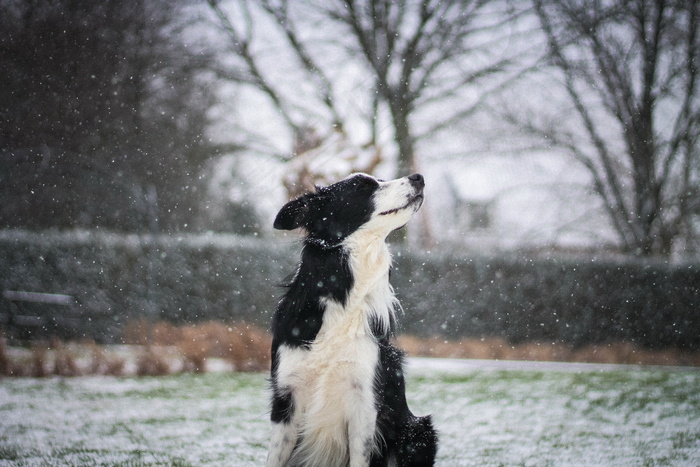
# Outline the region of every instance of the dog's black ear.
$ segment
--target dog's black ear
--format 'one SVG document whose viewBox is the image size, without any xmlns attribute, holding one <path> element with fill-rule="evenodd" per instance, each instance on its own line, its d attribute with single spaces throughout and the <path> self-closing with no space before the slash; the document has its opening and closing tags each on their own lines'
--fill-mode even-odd
<svg viewBox="0 0 700 467">
<path fill-rule="evenodd" d="M 276 217 L 273 225 L 275 229 L 282 230 L 292 230 L 301 226 L 305 223 L 309 212 L 309 195 L 304 195 L 285 204 L 279 212 Z"/>
</svg>

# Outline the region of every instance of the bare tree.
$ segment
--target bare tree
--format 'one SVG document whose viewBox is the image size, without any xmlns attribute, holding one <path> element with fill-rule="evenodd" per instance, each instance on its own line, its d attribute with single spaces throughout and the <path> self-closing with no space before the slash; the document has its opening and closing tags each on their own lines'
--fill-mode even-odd
<svg viewBox="0 0 700 467">
<path fill-rule="evenodd" d="M 698 78 L 700 59 L 700 2 L 665 0 L 590 1 L 581 0 L 532 1 L 545 38 L 547 50 L 546 62 L 559 72 L 561 86 L 572 110 L 568 117 L 546 122 L 541 118 L 512 118 L 521 128 L 546 139 L 547 144 L 564 150 L 587 168 L 592 178 L 596 194 L 601 198 L 624 251 L 642 256 L 669 255 L 676 239 L 697 236 L 697 217 L 700 212 L 700 102 L 698 98 Z"/>
<path fill-rule="evenodd" d="M 497 32 L 519 18 L 523 13 L 509 8 L 507 2 L 492 0 L 466 0 L 447 2 L 434 0 L 397 2 L 389 0 L 333 0 L 313 2 L 293 2 L 286 0 L 241 1 L 233 3 L 235 10 L 224 10 L 217 0 L 207 0 L 229 38 L 230 49 L 241 59 L 239 68 L 233 72 L 224 70 L 221 75 L 253 86 L 269 98 L 283 121 L 295 136 L 302 135 L 308 121 L 324 121 L 326 125 L 342 132 L 357 115 L 350 115 L 338 106 L 338 85 L 330 69 L 335 62 L 329 63 L 315 51 L 314 44 L 305 39 L 303 32 L 314 25 L 306 17 L 310 16 L 329 31 L 324 44 L 362 69 L 366 107 L 360 115 L 370 136 L 367 145 L 377 144 L 378 116 L 384 107 L 388 113 L 398 160 L 397 172 L 403 175 L 415 169 L 415 142 L 472 115 L 488 92 L 503 84 L 506 80 L 495 82 L 494 78 L 515 61 L 511 53 L 490 53 L 504 35 Z M 310 102 L 294 105 L 296 89 L 280 85 L 260 65 L 261 60 L 255 49 L 255 27 L 263 12 L 286 43 L 286 50 L 294 59 L 314 90 Z M 419 110 L 431 109 L 435 117 L 418 132 L 412 121 Z M 463 90 L 489 79 L 491 86 L 482 86 L 480 98 L 464 99 Z"/>
<path fill-rule="evenodd" d="M 350 115 L 338 107 L 336 84 L 328 72 L 332 65 L 318 60 L 312 46 L 302 39 L 301 28 L 310 26 L 297 18 L 311 11 L 307 4 L 296 3 L 302 11 L 294 12 L 292 7 L 295 3 L 284 0 L 262 0 L 258 2 L 240 1 L 228 3 L 226 9 L 216 0 L 206 0 L 215 15 L 216 23 L 228 39 L 227 51 L 239 59 L 234 66 L 219 64 L 214 66 L 217 74 L 225 80 L 250 87 L 268 99 L 279 119 L 281 124 L 292 136 L 289 147 L 280 154 L 262 146 L 254 129 L 240 126 L 241 133 L 251 133 L 249 148 L 269 154 L 279 159 L 291 162 L 285 182 L 289 197 L 293 197 L 321 183 L 330 183 L 336 181 L 328 178 L 328 174 L 318 170 L 319 161 L 329 157 L 327 147 L 341 147 L 357 154 L 346 154 L 346 158 L 352 161 L 352 171 L 372 172 L 381 161 L 382 152 L 376 140 L 376 117 L 359 116 L 368 129 L 369 139 L 353 147 L 346 129 L 348 120 L 359 115 Z M 261 50 L 275 40 L 280 49 L 272 71 Z M 294 69 L 293 76 L 276 77 L 274 72 L 288 65 L 290 61 Z M 259 32 L 267 26 L 260 24 L 266 20 L 273 25 L 274 31 Z M 360 161 L 359 152 L 371 152 L 370 160 Z M 279 140 L 279 133 L 274 137 Z"/>
<path fill-rule="evenodd" d="M 415 142 L 422 136 L 431 134 L 473 114 L 488 93 L 488 87 L 483 85 L 484 81 L 500 74 L 515 61 L 511 54 L 489 55 L 490 47 L 504 26 L 516 20 L 524 12 L 506 9 L 506 3 L 489 0 L 466 0 L 449 2 L 434 0 L 396 2 L 391 0 L 337 0 L 327 7 L 327 15 L 346 28 L 355 41 L 353 53 L 361 57 L 374 80 L 374 90 L 387 105 L 392 118 L 395 143 L 398 149 L 398 173 L 406 173 L 415 170 Z M 442 114 L 419 132 L 414 129 L 411 118 L 420 108 L 437 104 L 442 106 Z M 470 102 L 461 98 L 460 92 L 466 88 L 480 84 L 481 98 Z"/>
</svg>

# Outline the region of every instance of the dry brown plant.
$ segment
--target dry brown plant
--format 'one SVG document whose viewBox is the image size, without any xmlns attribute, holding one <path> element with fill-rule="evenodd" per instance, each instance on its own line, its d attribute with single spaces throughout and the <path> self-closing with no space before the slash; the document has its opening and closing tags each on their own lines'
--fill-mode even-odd
<svg viewBox="0 0 700 467">
<path fill-rule="evenodd" d="M 126 363 L 125 359 L 109 353 L 105 350 L 105 348 L 99 345 L 93 340 L 85 340 L 82 344 L 90 354 L 90 361 L 87 374 L 98 375 L 123 376 Z"/>
<path fill-rule="evenodd" d="M 271 340 L 267 332 L 255 326 L 243 322 L 227 324 L 218 322 L 207 322 L 182 328 L 182 339 L 179 346 L 185 360 L 185 370 L 190 371 L 203 371 L 204 366 L 207 358 L 221 358 L 231 362 L 237 371 L 262 371 L 268 369 L 270 364 L 269 352 Z"/>
<path fill-rule="evenodd" d="M 152 346 L 146 346 L 137 359 L 136 366 L 137 367 L 136 372 L 138 376 L 162 376 L 170 374 L 172 371 L 165 356 L 162 351 Z"/>
<path fill-rule="evenodd" d="M 51 347 L 53 350 L 53 374 L 65 377 L 72 377 L 81 375 L 82 373 L 78 367 L 74 353 L 57 338 L 53 338 L 51 342 Z"/>
</svg>

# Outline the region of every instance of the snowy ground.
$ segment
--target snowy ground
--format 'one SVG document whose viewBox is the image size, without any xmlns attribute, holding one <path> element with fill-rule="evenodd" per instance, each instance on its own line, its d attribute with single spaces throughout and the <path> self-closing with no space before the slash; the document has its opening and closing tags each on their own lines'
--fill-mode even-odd
<svg viewBox="0 0 700 467">
<path fill-rule="evenodd" d="M 700 465 L 700 371 L 688 370 L 613 366 L 411 359 L 409 373 L 409 403 L 416 414 L 432 413 L 440 433 L 439 466 L 577 466 Z M 264 374 L 216 373 L 149 378 L 84 377 L 69 379 L 0 379 L 0 466 L 258 466 L 264 463 L 268 435 L 267 384 Z"/>
</svg>

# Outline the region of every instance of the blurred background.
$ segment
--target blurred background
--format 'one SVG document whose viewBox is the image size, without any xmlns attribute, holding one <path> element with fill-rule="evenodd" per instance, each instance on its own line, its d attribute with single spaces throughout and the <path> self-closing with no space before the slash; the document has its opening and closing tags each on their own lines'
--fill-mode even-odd
<svg viewBox="0 0 700 467">
<path fill-rule="evenodd" d="M 697 4 L 640 0 L 615 2 L 433 1 L 218 1 L 110 0 L 99 2 L 4 0 L 0 3 L 3 36 L 0 40 L 0 225 L 4 228 L 179 232 L 214 231 L 268 235 L 274 210 L 289 197 L 360 170 L 388 179 L 421 170 L 428 180 L 428 200 L 421 222 L 413 224 L 411 239 L 422 245 L 454 245 L 467 249 L 547 248 L 685 259 L 699 255 L 700 195 Z"/>
<path fill-rule="evenodd" d="M 0 0 L 0 234 L 4 258 L 3 291 L 27 290 L 71 295 L 82 310 L 99 310 L 119 326 L 126 315 L 189 319 L 238 316 L 267 323 L 278 283 L 293 269 L 293 254 L 274 251 L 273 243 L 293 251 L 296 239 L 272 232 L 275 211 L 289 198 L 359 171 L 387 179 L 420 172 L 426 176 L 426 203 L 406 232 L 393 238 L 406 257 L 434 258 L 437 278 L 453 277 L 440 290 L 460 289 L 468 280 L 489 287 L 505 309 L 545 315 L 526 327 L 525 336 L 574 343 L 589 342 L 551 329 L 587 319 L 600 342 L 612 337 L 664 346 L 697 346 L 700 242 L 700 9 L 698 2 L 535 0 L 388 1 L 342 0 L 130 0 L 76 1 Z M 481 287 L 470 286 L 424 329 L 429 309 L 408 330 L 433 334 L 449 329 L 456 338 L 473 328 L 514 339 L 492 302 L 479 309 Z M 233 290 L 230 282 L 188 284 L 198 267 L 207 281 L 224 270 L 251 285 Z M 411 297 L 434 293 L 435 282 L 418 291 L 407 282 L 397 290 L 412 304 Z M 549 295 L 553 283 L 562 301 L 545 305 L 537 296 Z M 644 330 L 628 335 L 629 323 L 643 322 Z M 451 276 L 460 262 L 475 270 Z M 458 327 L 450 322 L 467 311 L 471 310 Z M 566 324 L 559 317 L 576 303 Z M 254 262 L 278 254 L 266 267 Z M 484 322 L 502 323 L 497 328 L 479 329 Z M 536 284 L 527 299 L 522 284 Z M 530 336 L 529 329 L 549 330 Z M 564 287 L 556 279 L 572 278 Z"/>
</svg>

